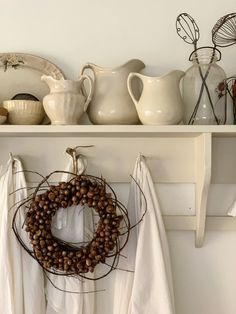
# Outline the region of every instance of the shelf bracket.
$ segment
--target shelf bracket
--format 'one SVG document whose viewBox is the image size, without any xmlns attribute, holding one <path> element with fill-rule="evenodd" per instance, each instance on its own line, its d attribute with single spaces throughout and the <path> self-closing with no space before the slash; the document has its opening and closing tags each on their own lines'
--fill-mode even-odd
<svg viewBox="0 0 236 314">
<path fill-rule="evenodd" d="M 207 201 L 209 189 L 211 181 L 212 156 L 212 133 L 204 133 L 196 138 L 196 169 L 195 167 L 196 175 L 196 219 L 195 242 L 195 246 L 198 248 L 202 247 L 204 241 L 205 231 L 206 217 Z"/>
</svg>

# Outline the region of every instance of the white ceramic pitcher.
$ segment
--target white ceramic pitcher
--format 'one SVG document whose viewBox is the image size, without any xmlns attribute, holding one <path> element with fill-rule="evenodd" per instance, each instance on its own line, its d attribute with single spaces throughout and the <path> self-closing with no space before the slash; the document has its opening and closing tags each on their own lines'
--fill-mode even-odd
<svg viewBox="0 0 236 314">
<path fill-rule="evenodd" d="M 90 76 L 85 75 L 81 75 L 77 81 L 69 80 L 57 80 L 50 76 L 43 75 L 41 78 L 42 81 L 46 82 L 50 89 L 50 94 L 46 95 L 43 99 L 43 103 L 44 109 L 46 113 L 50 119 L 52 124 L 62 125 L 71 124 L 77 124 L 82 115 L 87 109 L 88 105 L 91 100 L 93 93 L 93 82 Z M 82 93 L 82 87 L 85 80 L 88 80 L 89 84 L 89 92 L 86 98 Z"/>
<path fill-rule="evenodd" d="M 135 124 L 139 123 L 138 115 L 127 90 L 127 78 L 130 72 L 138 72 L 145 67 L 144 63 L 137 59 L 132 59 L 124 64 L 114 68 L 103 68 L 91 63 L 85 64 L 81 71 L 82 75 L 86 69 L 91 69 L 94 75 L 94 95 L 88 109 L 88 114 L 92 123 L 97 124 Z"/>
<path fill-rule="evenodd" d="M 139 118 L 142 124 L 157 125 L 162 125 L 179 124 L 183 117 L 183 105 L 179 87 L 179 83 L 184 74 L 184 72 L 178 70 L 174 70 L 165 75 L 158 77 L 151 77 L 143 75 L 139 73 L 130 73 L 127 80 L 127 84 L 129 93 L 134 103 L 138 113 Z M 132 80 L 135 77 L 139 78 L 142 81 L 143 87 L 141 96 L 138 100 L 134 95 L 131 84 Z"/>
</svg>

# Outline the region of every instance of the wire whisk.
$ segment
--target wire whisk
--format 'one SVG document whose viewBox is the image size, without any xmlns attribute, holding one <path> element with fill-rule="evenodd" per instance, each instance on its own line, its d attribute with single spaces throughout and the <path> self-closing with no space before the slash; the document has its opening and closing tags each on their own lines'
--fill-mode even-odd
<svg viewBox="0 0 236 314">
<path fill-rule="evenodd" d="M 186 43 L 196 45 L 196 44 L 200 37 L 200 33 L 199 28 L 195 21 L 189 14 L 185 13 L 182 13 L 178 15 L 176 21 L 176 29 L 177 33 Z"/>
<path fill-rule="evenodd" d="M 212 30 L 212 42 L 213 42 L 215 46 L 222 47 L 227 47 L 232 45 L 236 43 L 236 13 L 231 13 L 222 17 L 217 21 Z"/>
</svg>

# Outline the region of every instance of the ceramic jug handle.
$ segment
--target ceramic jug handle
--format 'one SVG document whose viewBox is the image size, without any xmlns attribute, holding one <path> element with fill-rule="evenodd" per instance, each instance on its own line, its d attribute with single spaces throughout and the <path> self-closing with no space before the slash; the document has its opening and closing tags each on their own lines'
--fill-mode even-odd
<svg viewBox="0 0 236 314">
<path fill-rule="evenodd" d="M 82 68 L 80 72 L 80 75 L 84 75 L 84 73 L 86 69 L 90 69 L 93 73 L 94 74 L 93 68 L 91 64 L 90 63 L 86 63 Z M 82 93 L 87 99 L 87 92 L 83 84 L 82 86 Z M 94 78 L 95 80 L 95 77 Z"/>
<path fill-rule="evenodd" d="M 138 73 L 131 72 L 128 76 L 127 81 L 127 85 L 128 91 L 136 107 L 137 107 L 138 101 L 138 99 L 136 99 L 133 93 L 131 83 L 132 83 L 132 79 L 135 77 L 136 77 L 142 80 L 142 78 L 140 74 Z"/>
<path fill-rule="evenodd" d="M 83 75 L 85 70 L 87 69 L 91 69 L 89 70 L 93 71 L 93 64 L 89 63 L 86 63 L 82 68 L 80 72 L 80 75 Z"/>
<path fill-rule="evenodd" d="M 86 91 L 86 95 L 83 95 L 87 98 L 86 99 L 84 106 L 84 111 L 85 113 L 91 100 L 94 92 L 94 86 L 92 78 L 90 76 L 83 74 L 82 74 L 80 78 L 82 81 L 82 89 L 84 89 L 85 90 L 83 82 L 86 80 L 88 80 L 89 84 L 89 91 L 87 96 L 87 92 Z"/>
</svg>

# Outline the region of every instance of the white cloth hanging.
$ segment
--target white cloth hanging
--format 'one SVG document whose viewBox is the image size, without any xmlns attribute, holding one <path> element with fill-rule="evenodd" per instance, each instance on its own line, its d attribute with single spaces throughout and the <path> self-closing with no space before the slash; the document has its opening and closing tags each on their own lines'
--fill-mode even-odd
<svg viewBox="0 0 236 314">
<path fill-rule="evenodd" d="M 21 201 L 27 197 L 27 190 L 22 188 L 26 188 L 26 183 L 21 163 L 18 158 L 10 158 L 5 171 L 1 176 L 0 181 L 0 313 L 5 314 L 44 314 L 46 311 L 43 272 L 37 262 L 21 247 L 14 234 L 12 228 L 12 221 L 15 210 L 13 205 Z M 23 206 L 18 213 L 16 222 L 18 227 L 19 234 L 26 244 L 29 245 L 28 235 L 22 228 L 25 218 Z M 14 195 L 9 193 L 18 190 Z"/>
<path fill-rule="evenodd" d="M 147 204 L 147 212 L 142 222 L 132 231 L 133 237 L 129 242 L 128 246 L 122 254 L 127 256 L 128 263 L 123 260 L 121 268 L 129 269 L 133 267 L 134 271 L 133 274 L 116 270 L 116 279 L 115 296 L 113 314 L 175 314 L 174 303 L 174 298 L 171 268 L 168 244 L 165 230 L 159 205 L 151 176 L 143 157 L 139 156 L 136 162 L 133 177 L 142 190 L 146 198 Z M 131 220 L 132 225 L 134 218 L 141 217 L 145 209 L 145 205 L 139 188 L 133 180 L 131 185 L 128 209 L 129 213 L 132 213 Z M 136 248 L 136 253 L 128 250 L 131 246 Z"/>
<path fill-rule="evenodd" d="M 130 314 L 129 307 L 131 297 L 133 282 L 135 265 L 136 251 L 137 243 L 138 231 L 137 227 L 130 232 L 129 239 L 125 247 L 122 251 L 120 256 L 118 268 L 123 270 L 115 270 L 114 283 L 115 284 L 114 289 L 113 314 Z M 132 181 L 130 186 L 128 206 L 127 207 L 131 226 L 135 224 L 138 220 L 140 216 L 139 213 L 139 206 L 136 206 L 139 198 L 137 194 L 136 184 Z"/>
<path fill-rule="evenodd" d="M 46 292 L 48 304 L 47 309 L 47 314 L 93 314 L 95 309 L 94 299 L 95 301 L 95 293 L 82 293 L 83 292 L 91 292 L 95 291 L 95 285 L 94 281 L 86 280 L 81 280 L 74 278 L 63 277 L 49 274 L 49 277 L 55 286 L 63 290 L 69 291 L 80 292 L 82 294 L 74 294 L 62 292 L 57 289 L 48 281 L 46 287 Z M 59 238 L 67 241 L 76 242 L 84 241 L 85 236 L 91 238 L 92 234 L 91 230 L 93 230 L 93 220 L 91 211 L 81 210 L 82 206 L 78 205 L 79 206 L 71 206 L 68 210 L 64 209 L 59 209 L 58 213 L 53 222 L 52 229 L 53 234 Z M 82 158 L 81 157 L 77 160 L 78 172 L 79 174 L 83 172 L 85 166 Z M 73 161 L 71 157 L 65 171 L 73 172 Z M 64 174 L 62 176 L 61 181 L 65 181 L 69 179 L 70 175 Z"/>
<path fill-rule="evenodd" d="M 228 210 L 227 215 L 228 213 L 228 216 L 236 217 L 236 200 L 234 200 L 234 201 Z"/>
</svg>

